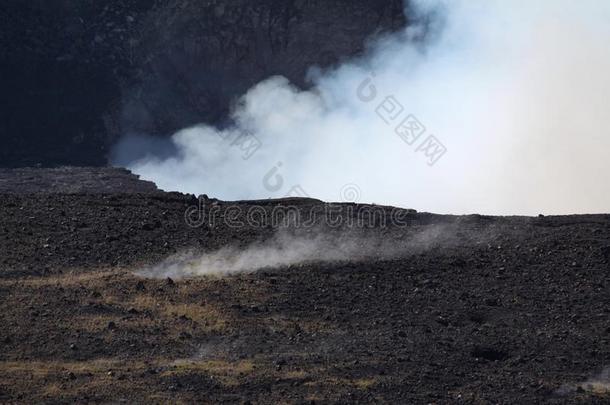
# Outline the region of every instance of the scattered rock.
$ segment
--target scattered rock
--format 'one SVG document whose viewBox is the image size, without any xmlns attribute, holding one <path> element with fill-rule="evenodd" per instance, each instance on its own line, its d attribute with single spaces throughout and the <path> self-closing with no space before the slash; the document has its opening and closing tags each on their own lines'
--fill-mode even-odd
<svg viewBox="0 0 610 405">
<path fill-rule="evenodd" d="M 497 307 L 500 306 L 500 300 L 496 298 L 485 298 L 484 301 L 485 305 L 493 307 Z"/>
<path fill-rule="evenodd" d="M 602 255 L 607 263 L 610 262 L 610 246 L 605 246 L 601 248 L 601 251 Z"/>
<path fill-rule="evenodd" d="M 193 338 L 191 337 L 193 336 L 189 333 L 184 331 L 179 334 L 179 339 L 184 340 Z"/>
<path fill-rule="evenodd" d="M 156 221 L 152 222 L 145 222 L 141 224 L 141 229 L 145 231 L 151 231 L 157 229 L 161 227 L 161 222 L 159 221 Z"/>
<path fill-rule="evenodd" d="M 437 323 L 443 326 L 447 326 L 449 325 L 449 321 L 445 318 L 441 316 L 440 316 L 435 319 L 436 323 Z"/>
<path fill-rule="evenodd" d="M 489 346 L 481 346 L 477 345 L 472 349 L 471 354 L 473 357 L 490 361 L 501 361 L 505 360 L 509 357 L 508 353 L 500 349 Z"/>
<path fill-rule="evenodd" d="M 176 400 L 224 400 L 231 403 L 250 396 L 254 402 L 280 402 L 307 396 L 318 382 L 336 378 L 330 393 L 322 383 L 314 388 L 337 402 L 372 402 L 376 400 L 399 403 L 440 402 L 459 391 L 465 403 L 476 401 L 476 394 L 505 403 L 531 403 L 548 399 L 545 389 L 531 380 L 543 377 L 550 388 L 585 380 L 596 375 L 610 338 L 609 308 L 603 305 L 608 278 L 603 265 L 605 235 L 591 233 L 589 228 L 609 229 L 607 216 L 547 217 L 544 226 L 532 227 L 530 219 L 490 218 L 499 237 L 470 246 L 467 240 L 480 237 L 481 229 L 460 224 L 460 246 L 422 252 L 403 258 L 343 263 L 316 263 L 225 277 L 201 277 L 183 281 L 142 279 L 128 271 L 166 257 L 165 239 L 177 248 L 196 246 L 201 233 L 184 226 L 182 214 L 187 204 L 186 196 L 146 197 L 62 196 L 29 198 L 0 194 L 0 266 L 3 270 L 0 291 L 5 327 L 0 333 L 0 347 L 9 361 L 46 362 L 64 356 L 66 362 L 116 358 L 125 363 L 108 376 L 126 379 L 117 392 L 104 372 L 57 368 L 46 382 L 38 375 L 14 382 L 15 388 L 0 387 L 0 402 L 44 403 L 42 387 L 59 382 L 62 397 L 79 385 L 77 402 L 93 402 L 102 397 L 116 403 L 124 395 L 133 403 L 141 386 L 163 399 L 169 385 L 185 387 L 175 394 Z M 242 247 L 274 234 L 264 229 L 227 230 L 219 227 L 213 238 L 205 239 L 205 250 L 236 242 Z M 151 218 L 170 211 L 167 227 L 175 230 L 159 236 L 139 230 L 147 206 Z M 209 378 L 208 365 L 222 370 L 235 367 L 235 385 L 224 386 L 224 377 Z M 76 239 L 69 230 L 71 216 L 90 225 Z M 68 216 L 39 214 L 49 206 L 62 207 Z M 35 216 L 36 220 L 29 226 L 35 237 L 27 236 L 20 221 Z M 121 243 L 106 245 L 104 235 L 121 234 Z M 50 243 L 58 258 L 48 258 L 40 243 Z M 109 268 L 110 259 L 120 259 L 126 270 Z M 371 235 L 384 235 L 392 229 L 366 230 Z M 97 331 L 84 327 L 84 322 L 96 319 Z M 202 315 L 188 310 L 190 305 L 201 305 Z M 426 224 L 409 232 L 427 231 L 430 218 Z M 568 267 L 575 260 L 583 270 Z M 500 266 L 505 268 L 503 278 L 497 277 Z M 74 370 L 76 382 L 69 378 L 69 371 Z M 49 274 L 37 274 L 47 266 Z M 480 367 L 473 371 L 474 357 Z M 539 245 L 536 254 L 528 250 Z M 552 240 L 560 241 L 550 250 Z"/>
</svg>

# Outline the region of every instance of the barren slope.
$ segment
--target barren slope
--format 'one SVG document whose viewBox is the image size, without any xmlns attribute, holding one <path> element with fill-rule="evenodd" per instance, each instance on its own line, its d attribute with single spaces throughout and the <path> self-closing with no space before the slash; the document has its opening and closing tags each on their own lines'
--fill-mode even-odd
<svg viewBox="0 0 610 405">
<path fill-rule="evenodd" d="M 208 252 L 227 245 L 242 247 L 272 237 L 277 230 L 266 226 L 227 227 L 222 221 L 214 228 L 186 226 L 184 210 L 198 202 L 194 197 L 167 193 L 139 194 L 126 191 L 122 194 L 1 194 L 0 204 L 0 400 L 25 402 L 218 401 L 264 403 L 291 402 L 484 403 L 604 403 L 609 400 L 607 380 L 593 381 L 610 363 L 610 298 L 609 289 L 610 215 L 523 218 L 440 216 L 404 211 L 408 227 L 316 228 L 315 234 L 382 240 L 397 244 L 433 229 L 439 230 L 424 249 L 406 249 L 400 258 L 371 257 L 363 261 L 315 262 L 223 277 L 207 276 L 181 280 L 149 279 L 136 276 L 134 272 L 187 248 Z M 306 211 L 324 204 L 313 199 L 261 203 L 267 208 L 284 203 Z M 303 238 L 311 237 L 307 228 L 282 230 Z M 212 200 L 224 211 L 230 204 Z M 353 206 L 356 217 L 364 206 Z"/>
</svg>

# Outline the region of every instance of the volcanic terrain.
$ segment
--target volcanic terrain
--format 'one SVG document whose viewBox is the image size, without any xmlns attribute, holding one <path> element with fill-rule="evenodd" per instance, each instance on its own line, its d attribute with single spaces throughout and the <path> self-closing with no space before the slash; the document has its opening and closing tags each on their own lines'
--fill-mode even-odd
<svg viewBox="0 0 610 405">
<path fill-rule="evenodd" d="M 548 216 L 529 217 L 447 216 L 353 204 L 334 205 L 353 218 L 370 209 L 401 214 L 403 226 L 375 221 L 372 226 L 330 225 L 323 214 L 314 227 L 281 226 L 244 220 L 252 205 L 267 211 L 279 206 L 296 207 L 298 211 L 324 213 L 328 204 L 312 199 L 296 199 L 231 202 L 160 191 L 122 169 L 10 169 L 0 172 L 0 394 L 0 402 L 107 403 L 205 402 L 254 403 L 609 403 L 610 385 L 607 368 L 610 364 L 610 215 Z M 229 274 L 215 273 L 186 277 L 147 274 L 146 270 L 181 252 L 209 253 L 228 247 L 238 252 L 274 243 L 279 234 L 301 241 L 317 241 L 313 248 L 325 251 L 289 264 Z M 218 222 L 195 225 L 188 218 L 201 203 L 217 209 Z M 225 219 L 229 207 L 240 207 L 242 226 L 228 226 Z M 362 254 L 349 258 L 355 245 Z M 348 255 L 341 256 L 341 249 L 349 245 Z"/>
</svg>

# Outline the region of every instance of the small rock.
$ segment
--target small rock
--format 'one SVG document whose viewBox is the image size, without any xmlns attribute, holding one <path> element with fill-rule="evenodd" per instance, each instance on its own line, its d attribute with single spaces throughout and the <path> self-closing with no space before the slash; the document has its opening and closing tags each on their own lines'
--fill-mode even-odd
<svg viewBox="0 0 610 405">
<path fill-rule="evenodd" d="M 162 224 L 161 223 L 161 222 L 157 220 L 153 222 L 143 222 L 141 225 L 141 229 L 147 231 L 151 231 L 160 228 Z"/>
<path fill-rule="evenodd" d="M 605 246 L 601 248 L 601 252 L 606 262 L 609 262 L 610 260 L 610 246 Z"/>
<path fill-rule="evenodd" d="M 189 333 L 184 331 L 180 333 L 179 338 L 179 339 L 184 340 L 193 338 L 191 337 L 193 336 Z"/>
<path fill-rule="evenodd" d="M 285 359 L 279 359 L 275 362 L 276 370 L 279 371 L 280 371 L 284 365 L 288 364 L 287 363 Z"/>
<path fill-rule="evenodd" d="M 165 281 L 166 281 L 166 284 L 171 286 L 175 284 L 175 283 L 172 278 L 168 277 L 167 277 Z"/>
<path fill-rule="evenodd" d="M 500 305 L 500 303 L 499 299 L 495 298 L 485 298 L 484 301 L 485 305 L 489 306 L 496 307 Z"/>
<path fill-rule="evenodd" d="M 74 344 L 70 344 L 69 348 L 72 350 L 77 350 L 77 346 Z"/>
<path fill-rule="evenodd" d="M 443 326 L 447 326 L 449 325 L 449 321 L 441 316 L 440 316 L 436 318 L 436 322 L 441 325 Z"/>
<path fill-rule="evenodd" d="M 490 361 L 501 361 L 505 360 L 509 358 L 509 354 L 502 350 L 497 348 L 486 346 L 477 346 L 472 349 L 471 353 L 472 357 L 480 359 L 484 359 Z"/>
</svg>

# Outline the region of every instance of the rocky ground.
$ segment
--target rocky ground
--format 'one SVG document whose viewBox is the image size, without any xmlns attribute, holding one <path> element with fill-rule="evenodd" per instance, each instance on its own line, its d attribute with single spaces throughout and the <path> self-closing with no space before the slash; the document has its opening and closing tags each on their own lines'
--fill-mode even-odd
<svg viewBox="0 0 610 405">
<path fill-rule="evenodd" d="M 610 215 L 544 217 L 443 216 L 400 210 L 407 225 L 330 226 L 282 230 L 300 238 L 313 238 L 312 233 L 363 241 L 362 251 L 371 253 L 371 241 L 382 241 L 378 254 L 366 254 L 356 260 L 310 261 L 230 275 L 206 275 L 193 278 L 149 278 L 136 274 L 185 249 L 208 253 L 229 245 L 238 249 L 271 240 L 279 230 L 268 224 L 227 226 L 228 207 L 241 207 L 240 219 L 255 204 L 266 210 L 289 205 L 303 211 L 324 212 L 322 201 L 300 199 L 233 203 L 205 199 L 206 207 L 217 207 L 219 220 L 212 226 L 184 221 L 199 203 L 197 197 L 136 187 L 127 173 L 111 170 L 97 177 L 100 186 L 123 180 L 120 192 L 110 186 L 102 193 L 67 185 L 71 170 L 65 170 L 61 182 L 47 172 L 31 171 L 36 189 L 6 187 L 13 172 L 0 172 L 4 185 L 0 197 L 0 402 L 145 402 L 342 403 L 365 402 L 398 403 L 609 403 L 610 383 L 604 369 L 610 365 Z M 342 205 L 341 209 L 356 217 L 370 206 Z M 390 255 L 387 246 L 399 247 Z M 55 178 L 54 184 L 39 179 Z"/>
</svg>

